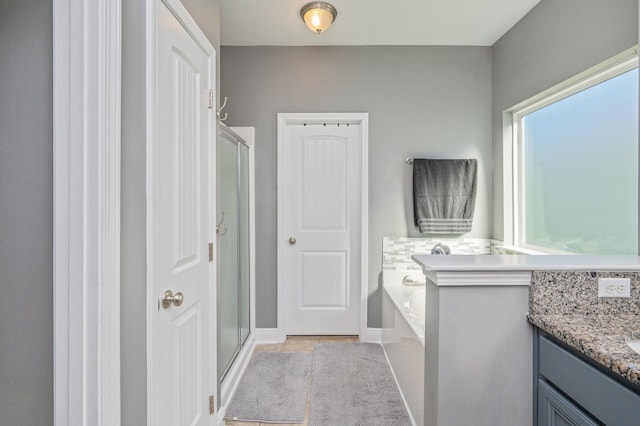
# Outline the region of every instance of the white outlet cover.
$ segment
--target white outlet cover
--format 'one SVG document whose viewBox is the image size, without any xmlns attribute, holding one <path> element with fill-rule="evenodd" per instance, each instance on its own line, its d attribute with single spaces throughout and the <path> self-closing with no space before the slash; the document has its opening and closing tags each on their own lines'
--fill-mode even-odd
<svg viewBox="0 0 640 426">
<path fill-rule="evenodd" d="M 630 297 L 630 278 L 598 278 L 598 297 L 612 298 L 617 297 Z"/>
</svg>

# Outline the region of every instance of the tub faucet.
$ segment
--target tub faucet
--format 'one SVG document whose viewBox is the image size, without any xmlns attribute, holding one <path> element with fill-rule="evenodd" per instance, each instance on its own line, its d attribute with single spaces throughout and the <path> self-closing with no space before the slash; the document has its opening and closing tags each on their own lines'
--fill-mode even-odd
<svg viewBox="0 0 640 426">
<path fill-rule="evenodd" d="M 432 248 L 431 253 L 433 255 L 450 255 L 451 252 L 449 247 L 440 243 L 438 243 Z"/>
</svg>

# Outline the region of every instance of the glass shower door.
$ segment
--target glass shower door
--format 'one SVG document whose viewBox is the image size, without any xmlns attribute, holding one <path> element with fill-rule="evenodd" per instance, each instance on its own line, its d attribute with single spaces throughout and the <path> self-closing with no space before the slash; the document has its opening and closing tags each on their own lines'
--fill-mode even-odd
<svg viewBox="0 0 640 426">
<path fill-rule="evenodd" d="M 218 332 L 218 379 L 221 383 L 250 334 L 250 204 L 250 189 L 249 185 L 250 167 L 250 148 L 232 132 L 222 127 L 217 150 L 217 220 L 219 224 L 217 237 L 218 300 L 217 304 Z"/>
<path fill-rule="evenodd" d="M 240 348 L 239 331 L 239 270 L 239 232 L 238 163 L 237 144 L 224 138 L 218 138 L 217 167 L 218 196 L 217 219 L 219 225 L 217 237 L 218 285 L 218 328 L 217 369 L 220 381 L 225 374 Z"/>
</svg>

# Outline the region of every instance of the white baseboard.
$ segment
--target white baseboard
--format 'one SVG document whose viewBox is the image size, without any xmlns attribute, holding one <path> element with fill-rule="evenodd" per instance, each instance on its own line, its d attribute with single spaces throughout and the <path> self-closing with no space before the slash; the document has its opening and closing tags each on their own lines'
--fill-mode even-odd
<svg viewBox="0 0 640 426">
<path fill-rule="evenodd" d="M 275 344 L 284 342 L 285 338 L 281 334 L 280 330 L 277 328 L 257 328 L 255 331 L 255 344 Z"/>
<path fill-rule="evenodd" d="M 382 329 L 380 328 L 367 328 L 365 337 L 364 341 L 370 343 L 382 344 Z"/>
<path fill-rule="evenodd" d="M 286 337 L 278 328 L 257 328 L 255 331 L 255 344 L 275 344 L 284 342 Z M 381 344 L 382 342 L 382 328 L 367 328 L 363 341 L 365 342 Z"/>
</svg>

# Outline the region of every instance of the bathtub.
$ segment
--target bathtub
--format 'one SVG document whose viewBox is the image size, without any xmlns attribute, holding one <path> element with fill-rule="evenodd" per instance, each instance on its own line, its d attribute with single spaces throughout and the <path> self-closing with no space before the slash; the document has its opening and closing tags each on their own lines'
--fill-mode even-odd
<svg viewBox="0 0 640 426">
<path fill-rule="evenodd" d="M 383 347 L 397 383 L 414 425 L 424 425 L 424 371 L 425 349 L 425 309 L 426 295 L 424 283 L 426 279 L 421 271 L 411 270 L 384 270 L 382 278 L 383 282 L 382 307 L 382 339 Z M 402 282 L 405 277 L 423 284 L 407 286 Z"/>
<path fill-rule="evenodd" d="M 410 296 L 409 300 L 405 304 L 409 311 L 410 317 L 415 317 L 418 321 L 420 325 L 420 329 L 424 334 L 425 318 L 425 311 L 426 291 L 424 287 Z"/>
</svg>

